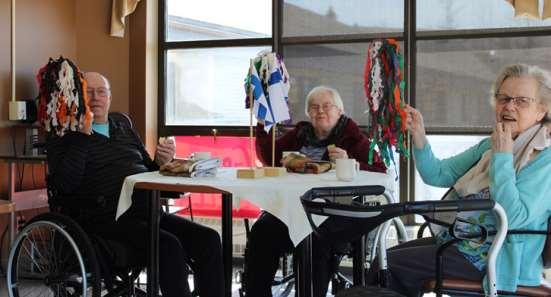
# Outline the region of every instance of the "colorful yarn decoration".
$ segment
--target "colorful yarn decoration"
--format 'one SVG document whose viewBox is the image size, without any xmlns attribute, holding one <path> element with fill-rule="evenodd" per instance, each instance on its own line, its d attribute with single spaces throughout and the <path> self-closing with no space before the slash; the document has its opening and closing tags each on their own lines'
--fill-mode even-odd
<svg viewBox="0 0 551 297">
<path fill-rule="evenodd" d="M 367 56 L 364 73 L 364 87 L 367 100 L 370 108 L 369 110 L 371 126 L 370 135 L 372 141 L 369 153 L 369 164 L 372 164 L 374 151 L 377 147 L 382 158 L 387 166 L 391 163 L 395 163 L 392 152 L 392 146 L 399 153 L 405 157 L 409 157 L 407 138 L 405 105 L 403 101 L 403 97 L 405 84 L 402 77 L 403 63 L 403 58 L 399 51 L 399 45 L 395 40 L 390 39 L 372 41 L 368 47 Z"/>
<path fill-rule="evenodd" d="M 56 60 L 50 58 L 48 63 L 40 69 L 36 77 L 39 86 L 38 105 L 38 119 L 46 131 L 57 136 L 62 136 L 70 131 L 90 131 L 90 127 L 92 122 L 92 115 L 88 103 L 88 99 L 86 91 L 87 85 L 80 70 L 70 60 L 61 57 Z"/>
</svg>

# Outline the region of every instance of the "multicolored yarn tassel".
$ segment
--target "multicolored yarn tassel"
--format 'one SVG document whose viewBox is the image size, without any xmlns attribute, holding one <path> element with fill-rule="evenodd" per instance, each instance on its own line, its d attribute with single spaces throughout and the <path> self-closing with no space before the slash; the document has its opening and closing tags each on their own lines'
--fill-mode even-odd
<svg viewBox="0 0 551 297">
<path fill-rule="evenodd" d="M 369 152 L 369 164 L 372 164 L 374 151 L 377 147 L 380 154 L 387 166 L 394 161 L 391 147 L 394 146 L 396 151 L 406 157 L 410 156 L 409 155 L 407 144 L 406 115 L 404 108 L 403 98 L 405 83 L 402 78 L 403 62 L 403 58 L 399 51 L 399 45 L 395 40 L 391 39 L 373 41 L 369 44 L 368 49 L 364 73 L 364 87 L 367 100 L 370 108 L 369 113 L 371 116 L 371 124 L 370 135 L 372 142 Z"/>
<path fill-rule="evenodd" d="M 54 133 L 58 136 L 62 136 L 70 131 L 90 131 L 90 127 L 92 122 L 92 114 L 89 107 L 86 89 L 86 82 L 78 68 L 68 59 L 61 57 L 56 60 L 50 58 L 48 63 L 40 69 L 36 77 L 39 86 L 38 107 L 38 119 L 47 132 Z"/>
</svg>

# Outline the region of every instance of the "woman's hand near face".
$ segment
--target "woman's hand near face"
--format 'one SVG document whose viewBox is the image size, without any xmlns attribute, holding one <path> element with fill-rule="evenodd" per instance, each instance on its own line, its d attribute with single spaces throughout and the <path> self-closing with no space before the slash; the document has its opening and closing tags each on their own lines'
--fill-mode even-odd
<svg viewBox="0 0 551 297">
<path fill-rule="evenodd" d="M 504 122 L 498 122 L 491 136 L 492 148 L 493 152 L 501 152 L 512 153 L 513 143 L 511 128 L 511 126 L 503 123 Z"/>
<path fill-rule="evenodd" d="M 335 146 L 328 146 L 328 151 L 329 159 L 331 160 L 342 159 L 340 158 L 344 159 L 348 158 L 348 155 L 346 151 L 345 150 Z"/>
<path fill-rule="evenodd" d="M 427 142 L 423 118 L 421 113 L 417 110 L 409 105 L 406 105 L 405 111 L 407 116 L 406 123 L 407 128 L 411 134 L 415 147 L 419 149 L 423 148 Z"/>
</svg>

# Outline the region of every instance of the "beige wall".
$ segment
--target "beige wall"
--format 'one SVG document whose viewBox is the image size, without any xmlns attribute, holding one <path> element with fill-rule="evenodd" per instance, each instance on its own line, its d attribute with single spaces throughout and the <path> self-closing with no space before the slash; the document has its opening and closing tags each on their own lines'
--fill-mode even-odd
<svg viewBox="0 0 551 297">
<path fill-rule="evenodd" d="M 113 111 L 129 111 L 129 38 L 127 33 L 125 38 L 116 38 L 108 36 L 111 10 L 111 1 L 103 0 L 92 1 L 84 0 L 17 0 L 16 15 L 16 43 L 17 99 L 28 99 L 36 97 L 37 91 L 35 76 L 39 68 L 47 63 L 49 57 L 56 57 L 62 55 L 73 60 L 84 71 L 96 71 L 104 73 L 111 81 L 113 97 L 113 102 L 111 107 Z M 12 154 L 8 130 L 14 124 L 8 121 L 8 103 L 10 95 L 10 0 L 0 0 L 0 59 L 0 154 Z"/>
<path fill-rule="evenodd" d="M 71 59 L 76 59 L 76 53 L 75 6 L 75 2 L 71 0 L 43 0 L 39 1 L 29 0 L 18 0 L 16 10 L 16 73 L 17 81 L 16 96 L 20 99 L 29 99 L 37 96 L 37 88 L 34 77 L 38 69 L 47 62 L 49 57 L 55 57 L 63 55 Z M 10 4 L 11 0 L 0 0 L 0 141 L 0 154 L 13 154 L 10 144 L 9 127 L 14 123 L 8 122 L 8 103 L 10 99 Z"/>
<path fill-rule="evenodd" d="M 73 60 L 77 57 L 76 51 L 75 4 L 74 0 L 17 0 L 16 19 L 16 99 L 27 100 L 37 96 L 37 85 L 35 81 L 35 75 L 39 68 L 47 62 L 49 57 L 56 57 L 62 55 Z M 19 127 L 14 128 L 13 123 L 8 121 L 8 104 L 11 97 L 10 76 L 10 35 L 11 11 L 10 0 L 0 0 L 0 155 L 13 154 L 11 142 L 11 135 L 15 135 L 17 152 L 21 153 L 24 129 Z M 44 187 L 43 167 L 38 165 L 24 167 L 25 177 L 22 188 Z M 7 194 L 7 165 L 0 162 L 0 199 L 5 199 Z M 0 216 L 0 231 L 3 231 L 7 221 L 7 216 Z M 39 210 L 23 212 L 22 216 L 28 218 L 34 216 Z M 4 260 L 8 249 L 6 236 L 2 251 Z M 1 297 L 6 292 L 0 292 Z"/>
<path fill-rule="evenodd" d="M 49 57 L 57 57 L 61 55 L 71 59 L 84 71 L 96 71 L 104 73 L 111 81 L 113 97 L 112 110 L 129 112 L 129 34 L 124 38 L 116 38 L 108 36 L 111 11 L 111 1 L 105 0 L 90 1 L 86 0 L 17 0 L 16 15 L 16 46 L 17 98 L 21 100 L 35 98 L 37 94 L 37 87 L 35 76 L 39 68 L 47 63 Z M 11 132 L 15 130 L 17 154 L 21 154 L 24 129 L 20 127 L 16 128 L 13 122 L 8 121 L 8 102 L 10 98 L 10 0 L 0 0 L 0 60 L 0 155 L 13 154 L 11 139 Z M 6 194 L 6 167 L 0 163 L 0 199 Z"/>
<path fill-rule="evenodd" d="M 157 37 L 157 1 L 147 0 L 142 0 L 131 19 L 129 28 L 130 38 L 130 97 L 132 100 L 129 105 L 129 111 L 134 120 L 135 126 L 144 141 L 149 152 L 153 152 L 157 143 L 157 76 L 158 70 Z"/>
<path fill-rule="evenodd" d="M 109 36 L 109 32 L 111 11 L 111 1 L 105 0 L 74 0 L 76 3 L 76 14 L 78 17 L 75 22 L 76 30 L 76 44 L 77 64 L 84 71 L 96 71 L 102 73 L 110 80 L 111 84 L 113 100 L 111 106 L 111 111 L 129 111 L 129 34 L 125 34 L 125 38 L 117 38 Z"/>
<path fill-rule="evenodd" d="M 27 100 L 37 97 L 37 85 L 35 81 L 35 76 L 39 68 L 45 64 L 50 57 L 57 57 L 61 55 L 71 59 L 76 60 L 75 2 L 71 0 L 16 0 L 16 97 L 20 100 Z M 11 0 L 0 0 L 0 151 L 0 155 L 13 154 L 12 136 L 15 136 L 17 153 L 22 154 L 24 135 L 24 129 L 8 120 L 8 105 L 11 97 L 10 58 L 11 51 L 10 46 Z M 43 186 L 43 170 L 40 166 L 25 166 L 25 178 L 22 188 L 39 187 Z M 7 191 L 7 165 L 0 161 L 0 198 L 5 199 Z"/>
<path fill-rule="evenodd" d="M 111 11 L 111 0 L 17 0 L 16 16 L 17 40 L 17 99 L 33 99 L 37 94 L 35 76 L 39 68 L 47 63 L 49 57 L 57 57 L 61 55 L 71 59 L 84 71 L 97 71 L 106 75 L 111 80 L 113 99 L 111 110 L 130 112 L 129 90 L 133 85 L 144 84 L 146 67 L 141 66 L 132 70 L 132 77 L 130 73 L 130 35 L 127 30 L 126 38 L 109 37 L 109 27 Z M 10 0 L 0 0 L 0 155 L 13 155 L 10 134 L 15 131 L 17 143 L 17 152 L 21 154 L 24 129 L 8 120 L 8 104 L 10 97 Z M 133 110 L 140 111 L 132 117 L 139 127 L 143 136 L 146 129 L 156 131 L 156 123 L 146 123 L 147 112 L 145 106 L 153 103 L 146 104 L 145 88 L 138 88 L 132 94 L 138 98 L 133 102 L 141 107 Z M 23 189 L 43 186 L 43 167 L 36 165 L 26 167 Z M 0 199 L 7 199 L 7 166 L 0 161 Z M 145 28 L 147 13 L 143 11 L 129 20 L 139 27 Z M 133 46 L 146 47 L 146 31 L 131 35 L 139 39 Z M 135 62 L 145 58 L 146 50 L 133 48 Z M 142 0 L 139 7 L 146 5 L 150 6 L 157 1 Z M 5 217 L 0 216 L 0 232 L 5 225 Z M 30 173 L 31 169 L 35 172 L 33 181 Z M 37 213 L 33 211 L 29 216 Z"/>
</svg>

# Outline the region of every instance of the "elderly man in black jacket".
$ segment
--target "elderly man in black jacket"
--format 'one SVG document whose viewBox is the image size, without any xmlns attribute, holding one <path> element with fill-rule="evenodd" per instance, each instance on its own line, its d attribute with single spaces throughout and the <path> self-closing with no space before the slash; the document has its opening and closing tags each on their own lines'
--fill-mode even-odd
<svg viewBox="0 0 551 297">
<path fill-rule="evenodd" d="M 108 116 L 111 99 L 110 85 L 107 79 L 99 73 L 89 72 L 84 75 L 87 82 L 87 91 L 91 111 L 95 114 L 91 130 L 84 133 L 73 132 L 51 142 L 48 146 L 48 161 L 51 174 L 48 181 L 57 192 L 56 196 L 63 197 L 63 200 L 72 200 L 79 203 L 68 203 L 62 207 L 62 211 L 69 214 L 79 222 L 87 232 L 94 233 L 106 239 L 115 239 L 135 248 L 137 253 L 146 255 L 148 208 L 146 192 L 138 190 L 134 190 L 132 207 L 116 221 L 115 216 L 118 199 L 125 176 L 155 170 L 173 158 L 176 147 L 171 139 L 158 144 L 154 160 L 151 159 L 137 133 L 127 124 L 115 121 Z M 188 270 L 186 263 L 193 269 L 201 296 L 216 297 L 222 296 L 224 286 L 220 237 L 216 231 L 171 214 L 162 213 L 160 217 L 159 252 L 160 285 L 163 296 L 191 296 L 187 280 Z"/>
</svg>

